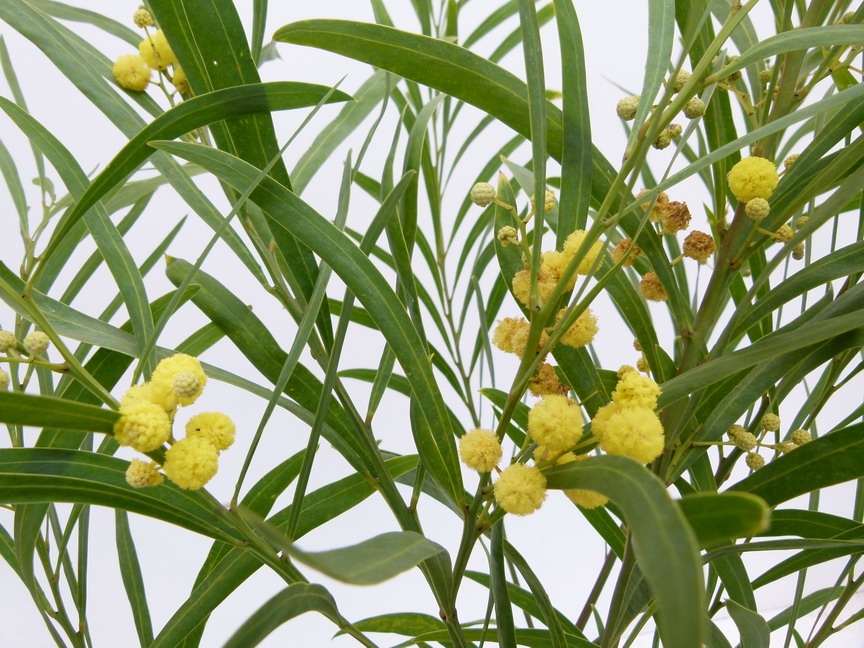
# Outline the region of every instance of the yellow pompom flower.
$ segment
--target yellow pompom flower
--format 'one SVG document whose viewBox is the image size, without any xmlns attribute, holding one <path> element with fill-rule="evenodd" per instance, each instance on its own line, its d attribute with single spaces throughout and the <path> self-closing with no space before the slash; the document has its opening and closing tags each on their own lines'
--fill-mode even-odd
<svg viewBox="0 0 864 648">
<path fill-rule="evenodd" d="M 577 229 L 568 236 L 564 243 L 563 250 L 563 254 L 567 257 L 567 264 L 573 259 L 583 242 L 587 238 L 587 233 L 583 230 Z M 602 250 L 602 243 L 598 240 L 593 243 L 577 268 L 577 274 L 586 275 L 590 272 Z"/>
<path fill-rule="evenodd" d="M 120 86 L 126 89 L 136 91 L 144 91 L 150 83 L 151 69 L 143 58 L 137 55 L 123 55 L 116 60 L 113 66 L 112 71 L 115 79 Z"/>
<path fill-rule="evenodd" d="M 503 470 L 494 485 L 494 495 L 500 506 L 504 511 L 517 515 L 528 515 L 541 507 L 546 495 L 546 479 L 537 467 L 517 463 L 509 466 Z"/>
<path fill-rule="evenodd" d="M 512 286 L 513 292 L 516 297 L 525 307 L 529 307 L 530 293 L 530 270 L 524 269 L 515 274 L 512 281 Z M 538 285 L 540 296 L 544 303 L 547 302 L 558 281 L 558 276 L 551 273 L 541 267 L 538 277 Z"/>
<path fill-rule="evenodd" d="M 164 71 L 170 66 L 178 62 L 162 30 L 158 30 L 151 36 L 142 40 L 139 45 L 139 53 L 149 67 L 157 70 Z"/>
<path fill-rule="evenodd" d="M 525 350 L 530 329 L 530 323 L 523 318 L 505 318 L 500 320 L 493 333 L 492 342 L 502 351 L 515 354 L 521 357 Z M 544 330 L 541 334 L 538 344 L 538 351 L 548 340 L 548 335 Z"/>
<path fill-rule="evenodd" d="M 569 262 L 572 257 L 568 257 L 565 253 L 553 250 L 551 251 L 543 252 L 541 259 L 541 275 L 547 275 L 551 278 L 553 285 L 558 283 L 565 271 Z M 577 272 L 568 281 L 565 285 L 565 290 L 572 290 L 575 285 Z"/>
<path fill-rule="evenodd" d="M 176 395 L 179 406 L 189 406 L 200 396 L 207 381 L 207 377 L 203 370 L 199 361 L 195 358 L 186 354 L 175 354 L 160 361 L 153 373 L 151 382 L 158 389 L 168 389 Z M 179 385 L 174 382 L 185 372 L 192 373 L 198 382 L 198 389 L 193 389 L 193 382 L 187 377 L 181 380 Z M 179 386 L 180 392 L 176 391 Z"/>
<path fill-rule="evenodd" d="M 547 395 L 530 410 L 528 417 L 528 431 L 535 442 L 545 447 L 552 453 L 562 452 L 571 448 L 578 442 L 582 435 L 583 420 L 579 406 L 572 400 L 562 395 Z"/>
<path fill-rule="evenodd" d="M 657 400 L 661 393 L 661 389 L 657 383 L 650 378 L 634 371 L 624 373 L 620 378 L 612 395 L 612 400 L 623 407 L 642 407 L 650 409 L 657 409 Z"/>
<path fill-rule="evenodd" d="M 179 93 L 184 96 L 190 94 L 191 90 L 185 73 L 181 67 L 178 64 L 174 69 L 171 81 Z"/>
<path fill-rule="evenodd" d="M 562 343 L 575 348 L 581 348 L 591 343 L 598 332 L 597 319 L 590 309 L 586 309 L 560 339 Z M 566 308 L 559 310 L 557 321 L 560 321 L 567 309 Z"/>
<path fill-rule="evenodd" d="M 114 425 L 114 435 L 119 444 L 125 446 L 130 446 L 143 453 L 154 451 L 167 442 L 171 434 L 171 425 L 168 415 L 165 410 L 155 404 L 147 402 L 139 402 L 120 409 L 121 416 Z"/>
<path fill-rule="evenodd" d="M 623 407 L 618 412 L 611 415 L 603 427 L 603 433 L 600 442 L 600 447 L 607 453 L 631 457 L 641 463 L 646 464 L 652 461 L 662 453 L 664 445 L 664 437 L 663 428 L 658 416 L 652 409 L 641 407 Z"/>
<path fill-rule="evenodd" d="M 125 407 L 141 403 L 155 404 L 161 408 L 171 416 L 178 406 L 178 399 L 170 385 L 163 382 L 156 383 L 152 382 L 146 382 L 139 385 L 134 385 L 129 388 L 120 401 L 121 411 Z"/>
<path fill-rule="evenodd" d="M 609 420 L 613 415 L 617 413 L 622 409 L 621 405 L 613 401 L 599 408 L 591 422 L 591 429 L 594 439 L 599 443 L 602 439 L 607 428 Z"/>
<path fill-rule="evenodd" d="M 586 509 L 593 509 L 605 505 L 609 501 L 607 497 L 596 491 L 584 489 L 566 489 L 562 492 L 575 504 Z M 557 461 L 558 465 L 589 459 L 589 455 L 576 455 L 572 452 L 568 452 L 561 456 Z"/>
<path fill-rule="evenodd" d="M 652 271 L 645 274 L 641 279 L 638 290 L 639 294 L 646 300 L 660 302 L 668 300 L 668 295 L 659 278 L 655 272 Z"/>
<path fill-rule="evenodd" d="M 529 381 L 528 388 L 532 395 L 536 396 L 557 395 L 566 394 L 568 389 L 565 385 L 561 383 L 553 366 L 547 363 L 543 363 Z"/>
<path fill-rule="evenodd" d="M 473 429 L 459 439 L 459 451 L 460 457 L 465 465 L 474 470 L 483 473 L 492 471 L 500 460 L 503 454 L 502 446 L 497 436 L 491 429 Z"/>
<path fill-rule="evenodd" d="M 187 438 L 203 438 L 208 441 L 220 452 L 227 449 L 234 443 L 236 427 L 231 418 L 221 412 L 206 412 L 194 416 L 187 422 L 185 430 Z"/>
<path fill-rule="evenodd" d="M 133 459 L 130 463 L 126 471 L 125 475 L 127 483 L 134 488 L 143 488 L 160 485 L 163 481 L 163 477 L 158 471 L 154 463 Z"/>
<path fill-rule="evenodd" d="M 196 490 L 202 488 L 216 473 L 218 469 L 218 451 L 207 439 L 199 438 L 185 438 L 174 444 L 165 454 L 164 471 L 171 481 L 181 488 L 189 490 Z"/>
<path fill-rule="evenodd" d="M 652 206 L 652 200 L 645 200 L 641 205 L 643 211 L 648 211 L 650 207 L 649 220 L 652 222 L 660 222 L 664 211 L 669 202 L 669 196 L 664 192 L 660 192 L 654 200 L 653 207 Z M 642 189 L 637 196 L 639 199 L 650 191 L 647 189 Z"/>
<path fill-rule="evenodd" d="M 778 173 L 773 163 L 767 159 L 755 156 L 743 159 L 733 166 L 727 176 L 729 187 L 736 198 L 741 202 L 746 203 L 755 198 L 763 198 L 767 200 L 775 190 L 779 179 Z"/>
</svg>

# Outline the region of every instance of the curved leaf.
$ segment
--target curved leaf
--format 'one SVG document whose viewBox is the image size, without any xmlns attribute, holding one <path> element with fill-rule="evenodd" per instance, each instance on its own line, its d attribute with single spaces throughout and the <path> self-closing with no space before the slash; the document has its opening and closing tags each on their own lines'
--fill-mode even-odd
<svg viewBox="0 0 864 648">
<path fill-rule="evenodd" d="M 683 497 L 678 504 L 700 543 L 704 546 L 719 542 L 724 543 L 734 539 L 753 536 L 767 527 L 768 519 L 768 509 L 764 501 L 760 498 L 741 493 L 697 493 Z"/>
<path fill-rule="evenodd" d="M 40 396 L 18 392 L 0 391 L 0 422 L 10 424 L 67 429 L 113 434 L 113 426 L 119 417 L 117 412 L 88 404 L 50 396 Z"/>
</svg>

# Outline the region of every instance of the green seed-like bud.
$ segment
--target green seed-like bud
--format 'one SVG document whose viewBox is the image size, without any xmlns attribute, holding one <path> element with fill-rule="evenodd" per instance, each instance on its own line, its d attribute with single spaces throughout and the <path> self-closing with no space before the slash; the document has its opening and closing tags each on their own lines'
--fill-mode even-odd
<svg viewBox="0 0 864 648">
<path fill-rule="evenodd" d="M 812 440 L 811 434 L 806 430 L 802 429 L 798 429 L 791 433 L 790 438 L 792 442 L 799 446 L 807 443 Z"/>
<path fill-rule="evenodd" d="M 792 154 L 785 159 L 783 164 L 786 169 L 790 168 L 795 162 L 798 158 L 800 154 Z"/>
<path fill-rule="evenodd" d="M 0 330 L 0 353 L 7 353 L 10 349 L 14 349 L 17 344 L 17 340 L 14 334 L 10 331 L 4 330 Z"/>
<path fill-rule="evenodd" d="M 794 226 L 798 231 L 805 226 L 809 221 L 809 216 L 802 216 L 795 220 Z"/>
<path fill-rule="evenodd" d="M 673 89 L 677 92 L 681 90 L 688 83 L 691 78 L 691 72 L 684 70 L 680 70 L 675 77 L 673 85 Z"/>
<path fill-rule="evenodd" d="M 142 28 L 156 25 L 155 24 L 154 19 L 148 10 L 142 7 L 134 12 L 133 17 L 133 22 L 137 27 Z"/>
<path fill-rule="evenodd" d="M 745 462 L 750 469 L 754 471 L 762 468 L 765 464 L 764 458 L 760 455 L 752 452 L 747 454 Z"/>
<path fill-rule="evenodd" d="M 728 437 L 734 442 L 736 438 L 742 434 L 747 433 L 747 429 L 740 425 L 736 424 L 731 426 L 727 432 Z"/>
<path fill-rule="evenodd" d="M 617 115 L 622 119 L 626 121 L 629 121 L 635 118 L 638 109 L 640 98 L 639 96 L 629 96 L 618 101 L 616 108 Z"/>
<path fill-rule="evenodd" d="M 488 206 L 496 196 L 496 189 L 491 184 L 483 182 L 477 182 L 470 191 L 470 199 L 476 206 L 484 207 Z"/>
<path fill-rule="evenodd" d="M 737 434 L 733 440 L 736 446 L 740 449 L 748 452 L 754 449 L 757 444 L 757 439 L 752 433 L 745 431 L 744 432 Z"/>
<path fill-rule="evenodd" d="M 30 356 L 37 356 L 45 352 L 49 346 L 50 340 L 46 333 L 40 331 L 33 331 L 25 337 L 22 344 L 27 352 Z"/>
<path fill-rule="evenodd" d="M 780 430 L 780 420 L 777 415 L 772 413 L 768 413 L 763 416 L 760 422 L 760 426 L 763 430 L 772 432 Z"/>
<path fill-rule="evenodd" d="M 516 229 L 511 226 L 504 226 L 498 231 L 497 236 L 498 240 L 504 248 L 514 244 L 518 244 L 518 235 Z"/>
<path fill-rule="evenodd" d="M 758 76 L 760 83 L 765 84 L 770 83 L 773 77 L 774 69 L 772 65 L 766 68 L 761 70 L 760 71 Z"/>
<path fill-rule="evenodd" d="M 745 214 L 752 220 L 759 221 L 767 217 L 770 212 L 770 204 L 763 198 L 758 197 L 752 199 L 745 204 Z"/>
<path fill-rule="evenodd" d="M 692 97 L 685 105 L 683 111 L 686 117 L 690 119 L 694 119 L 702 116 L 705 112 L 705 104 L 699 97 Z"/>
<path fill-rule="evenodd" d="M 0 390 L 6 390 L 9 385 L 9 377 L 8 373 L 4 370 L 0 368 Z"/>
<path fill-rule="evenodd" d="M 805 245 L 803 242 L 800 243 L 793 247 L 792 255 L 793 259 L 801 261 L 804 258 L 806 250 Z"/>
<path fill-rule="evenodd" d="M 784 224 L 774 233 L 773 237 L 774 241 L 786 243 L 794 236 L 794 232 L 790 226 L 786 224 Z"/>
</svg>

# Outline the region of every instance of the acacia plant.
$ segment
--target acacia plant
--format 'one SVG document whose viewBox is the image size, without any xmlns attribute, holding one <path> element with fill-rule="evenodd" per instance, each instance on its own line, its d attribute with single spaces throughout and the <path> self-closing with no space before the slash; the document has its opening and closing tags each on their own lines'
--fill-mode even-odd
<svg viewBox="0 0 864 648">
<path fill-rule="evenodd" d="M 643 85 L 621 95 L 616 109 L 628 136 L 620 159 L 607 159 L 595 145 L 610 135 L 591 128 L 578 4 L 568 0 L 501 0 L 478 25 L 464 19 L 469 0 L 403 2 L 422 34 L 393 25 L 394 2 L 371 0 L 372 24 L 326 17 L 267 28 L 267 0 L 255 0 L 248 34 L 231 0 L 150 0 L 124 23 L 50 0 L 1 0 L 0 18 L 34 45 L 128 141 L 91 174 L 27 106 L 14 51 L 0 50 L 9 95 L 0 99 L 8 124 L 28 137 L 32 150 L 0 150 L 0 164 L 13 208 L 3 216 L 8 237 L 17 213 L 22 255 L 0 265 L 0 416 L 10 440 L 0 452 L 0 554 L 20 579 L 56 645 L 90 647 L 101 610 L 87 607 L 88 566 L 105 557 L 87 553 L 91 506 L 114 508 L 119 566 L 140 646 L 199 646 L 211 613 L 259 568 L 273 570 L 286 584 L 224 640 L 224 646 L 250 647 L 302 612 L 315 611 L 361 645 L 614 647 L 645 639 L 668 648 L 789 645 L 814 647 L 861 631 L 864 446 L 860 377 L 864 323 L 864 137 L 864 86 L 857 60 L 864 42 L 864 9 L 844 0 L 770 0 L 771 25 L 750 17 L 757 0 L 649 0 Z M 187 600 L 161 628 L 153 624 L 129 512 L 213 539 Z M 507 527 L 548 534 L 562 515 L 587 521 L 606 545 L 606 560 L 580 573 L 588 600 L 556 600 L 531 564 L 542 557 L 508 541 Z M 423 575 L 435 604 L 408 610 L 393 600 L 373 619 L 346 618 L 319 575 L 368 587 L 413 568 Z M 320 86 L 291 80 L 291 66 L 281 65 L 283 80 L 261 83 L 259 68 L 277 57 L 282 42 L 305 46 L 309 62 L 322 49 L 369 65 L 368 76 Z M 198 248 L 172 246 L 181 220 L 140 266 L 127 233 L 135 222 L 160 223 L 150 199 L 156 193 L 171 197 L 212 232 Z M 384 502 L 393 516 L 324 552 L 303 536 L 371 498 Z M 217 381 L 257 399 L 255 412 L 204 412 L 195 400 Z M 69 21 L 96 26 L 121 44 L 110 57 L 78 34 Z M 377 366 L 350 366 L 350 348 L 373 335 L 382 344 Z M 206 488 L 226 452 L 244 458 L 225 492 Z M 429 539 L 429 510 L 444 510 L 455 522 L 448 547 Z M 323 172 L 338 201 L 333 213 L 319 213 L 308 187 Z M 335 482 L 320 471 L 319 445 L 327 443 L 350 469 Z M 759 588 L 786 579 L 780 611 L 765 610 Z M 303 111 L 296 133 L 277 132 L 273 112 Z M 559 40 L 561 78 L 545 78 L 549 40 Z M 97 278 L 114 286 L 105 304 L 81 296 Z M 594 336 L 612 323 L 626 334 L 614 350 Z M 498 65 L 511 50 L 524 59 L 524 79 Z M 230 288 L 244 283 L 267 304 L 253 309 Z M 270 421 L 277 409 L 293 416 L 290 439 Z M 556 498 L 567 506 L 555 521 L 535 512 Z M 192 179 L 214 177 L 224 196 L 208 195 Z M 817 589 L 807 576 L 830 568 L 837 579 Z M 35 189 L 20 180 L 25 158 L 36 164 Z M 488 58 L 471 51 L 482 37 L 500 44 Z M 613 364 L 632 339 L 632 367 Z M 405 404 L 406 418 L 386 416 L 393 399 Z M 835 485 L 847 482 L 855 495 L 839 501 Z M 464 594 L 467 581 L 484 593 L 479 602 Z M 300 637 L 301 645 L 321 645 L 327 637 Z M 324 162 L 342 156 L 341 177 Z M 190 328 L 190 308 L 207 321 Z M 166 275 L 173 289 L 155 294 Z"/>
</svg>

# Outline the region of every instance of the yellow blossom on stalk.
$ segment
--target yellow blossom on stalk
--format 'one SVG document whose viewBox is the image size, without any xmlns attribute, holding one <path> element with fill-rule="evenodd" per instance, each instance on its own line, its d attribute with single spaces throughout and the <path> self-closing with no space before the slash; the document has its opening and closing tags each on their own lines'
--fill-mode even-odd
<svg viewBox="0 0 864 648">
<path fill-rule="evenodd" d="M 779 176 L 773 163 L 765 158 L 752 156 L 743 159 L 733 166 L 727 176 L 730 189 L 738 200 L 745 203 L 755 198 L 769 199 L 778 183 Z"/>
<path fill-rule="evenodd" d="M 539 509 L 546 497 L 546 479 L 538 468 L 519 463 L 514 463 L 503 470 L 494 485 L 494 495 L 500 506 L 504 511 L 517 515 L 527 515 Z"/>
<path fill-rule="evenodd" d="M 597 319 L 593 314 L 591 310 L 586 308 L 560 339 L 562 343 L 575 348 L 581 348 L 591 343 L 598 332 Z M 556 321 L 560 322 L 568 308 L 564 308 L 559 311 L 558 316 Z"/>
<path fill-rule="evenodd" d="M 685 238 L 682 249 L 684 255 L 701 263 L 704 263 L 715 253 L 716 245 L 713 237 L 709 234 L 694 230 Z"/>
<path fill-rule="evenodd" d="M 155 23 L 153 18 L 149 11 L 145 8 L 141 7 L 133 13 L 133 21 L 135 25 L 141 28 L 154 25 Z"/>
<path fill-rule="evenodd" d="M 515 274 L 512 281 L 512 286 L 513 292 L 517 299 L 527 308 L 530 302 L 530 269 L 523 269 Z M 558 277 L 541 268 L 538 277 L 538 284 L 540 296 L 544 303 L 549 299 L 558 281 Z"/>
<path fill-rule="evenodd" d="M 615 374 L 620 381 L 626 373 L 632 372 L 636 372 L 635 368 L 629 365 L 622 365 Z"/>
<path fill-rule="evenodd" d="M 181 488 L 189 490 L 196 490 L 202 488 L 216 473 L 218 469 L 218 451 L 207 439 L 199 438 L 186 438 L 179 441 L 166 451 L 163 469 L 171 481 Z"/>
<path fill-rule="evenodd" d="M 662 213 L 661 220 L 665 233 L 670 234 L 674 234 L 680 231 L 686 230 L 689 226 L 691 215 L 686 203 L 676 201 L 672 201 L 667 204 Z"/>
<path fill-rule="evenodd" d="M 637 369 L 641 372 L 646 373 L 650 373 L 650 366 L 646 358 L 643 354 L 637 361 Z"/>
<path fill-rule="evenodd" d="M 600 446 L 606 453 L 628 456 L 644 464 L 651 462 L 662 453 L 664 445 L 664 435 L 663 428 L 658 416 L 652 409 L 644 407 L 622 407 L 619 411 L 611 415 L 604 425 Z"/>
<path fill-rule="evenodd" d="M 586 509 L 595 509 L 608 503 L 608 498 L 600 493 L 592 490 L 582 489 L 566 489 L 562 492 L 575 504 Z M 563 454 L 556 462 L 559 465 L 590 459 L 588 455 L 577 455 L 571 452 Z"/>
<path fill-rule="evenodd" d="M 624 407 L 641 407 L 651 409 L 656 409 L 657 401 L 661 393 L 661 389 L 657 383 L 650 378 L 639 373 L 631 371 L 625 373 L 620 377 L 616 387 L 612 394 L 612 401 Z"/>
<path fill-rule="evenodd" d="M 127 483 L 134 488 L 142 488 L 160 485 L 163 481 L 163 477 L 158 471 L 154 463 L 133 459 L 127 468 L 125 475 Z"/>
<path fill-rule="evenodd" d="M 652 200 L 647 200 L 641 204 L 643 211 L 648 211 L 650 207 L 649 220 L 652 222 L 661 222 L 663 212 L 669 202 L 669 197 L 665 192 L 661 192 L 657 195 L 652 208 Z M 644 189 L 636 196 L 639 198 L 648 193 L 649 189 Z"/>
<path fill-rule="evenodd" d="M 772 413 L 768 413 L 763 416 L 760 422 L 760 426 L 763 430 L 771 432 L 779 431 L 780 427 L 780 420 L 777 415 Z"/>
<path fill-rule="evenodd" d="M 495 468 L 503 454 L 502 446 L 497 436 L 492 430 L 484 429 L 473 429 L 462 436 L 459 440 L 459 453 L 462 460 L 468 467 L 482 473 L 489 472 Z"/>
<path fill-rule="evenodd" d="M 568 390 L 567 386 L 561 383 L 553 366 L 547 363 L 543 363 L 538 369 L 536 373 L 531 377 L 528 384 L 528 388 L 531 394 L 535 396 L 557 395 L 566 394 Z"/>
<path fill-rule="evenodd" d="M 574 401 L 563 395 L 547 395 L 530 410 L 528 417 L 528 431 L 535 442 L 546 447 L 551 452 L 562 452 L 571 448 L 578 442 L 582 435 L 583 418 L 579 407 Z"/>
<path fill-rule="evenodd" d="M 143 39 L 139 45 L 139 53 L 149 67 L 157 70 L 164 71 L 170 66 L 176 64 L 177 60 L 162 30 L 157 30 L 152 36 Z"/>
<path fill-rule="evenodd" d="M 629 96 L 619 100 L 616 105 L 616 112 L 619 117 L 625 121 L 629 121 L 635 118 L 638 108 L 640 97 L 638 96 Z"/>
<path fill-rule="evenodd" d="M 567 259 L 568 264 L 575 256 L 577 252 L 588 235 L 584 230 L 578 229 L 568 235 L 563 246 L 563 253 Z M 580 263 L 577 269 L 577 274 L 586 275 L 590 272 L 602 250 L 602 243 L 598 240 L 591 245 L 587 253 Z"/>
<path fill-rule="evenodd" d="M 151 381 L 156 389 L 167 389 L 175 394 L 179 405 L 184 406 L 190 405 L 200 396 L 207 381 L 207 377 L 197 359 L 187 354 L 175 354 L 160 361 L 153 373 Z M 180 376 L 189 373 L 193 376 Z"/>
<path fill-rule="evenodd" d="M 621 405 L 613 401 L 599 408 L 591 422 L 591 429 L 594 439 L 599 443 L 602 439 L 606 431 L 609 420 L 613 415 L 621 411 L 622 407 Z"/>
<path fill-rule="evenodd" d="M 147 402 L 137 402 L 126 406 L 121 406 L 120 411 L 121 416 L 114 424 L 114 437 L 120 445 L 132 447 L 141 452 L 150 452 L 160 448 L 171 436 L 171 424 L 168 415 L 164 409 L 155 404 Z"/>
<path fill-rule="evenodd" d="M 499 321 L 493 334 L 492 341 L 494 345 L 504 352 L 516 354 L 521 357 L 524 353 L 527 343 L 530 327 L 530 323 L 523 318 L 505 318 Z M 548 341 L 549 337 L 547 333 L 543 331 L 538 342 L 537 351 Z"/>
<path fill-rule="evenodd" d="M 800 154 L 792 154 L 785 159 L 783 165 L 785 169 L 789 169 L 797 160 Z"/>
<path fill-rule="evenodd" d="M 122 87 L 129 90 L 138 91 L 142 91 L 146 89 L 150 83 L 151 69 L 143 58 L 137 55 L 123 55 L 118 58 L 113 65 L 112 72 L 117 83 Z"/>
<path fill-rule="evenodd" d="M 794 230 L 787 224 L 783 224 L 785 225 L 781 225 L 772 237 L 774 241 L 786 243 L 794 236 Z"/>
<path fill-rule="evenodd" d="M 621 264 L 625 267 L 632 266 L 641 252 L 641 249 L 629 238 L 624 238 L 609 252 L 612 259 L 615 264 L 619 263 L 627 254 L 627 259 Z"/>
<path fill-rule="evenodd" d="M 638 290 L 639 294 L 646 300 L 660 302 L 668 300 L 668 295 L 655 272 L 652 271 L 645 274 L 641 279 Z"/>
<path fill-rule="evenodd" d="M 7 353 L 10 349 L 14 350 L 17 344 L 17 338 L 11 331 L 5 330 L 0 330 L 0 353 Z"/>
<path fill-rule="evenodd" d="M 572 257 L 568 257 L 565 253 L 553 250 L 551 251 L 543 252 L 541 259 L 541 275 L 546 274 L 554 279 L 554 283 L 557 283 L 563 275 L 569 262 Z M 572 290 L 575 285 L 577 272 L 568 281 L 565 285 L 565 290 Z"/>
<path fill-rule="evenodd" d="M 181 67 L 178 64 L 174 69 L 171 81 L 179 93 L 184 96 L 189 95 L 191 90 L 185 73 Z"/>
<path fill-rule="evenodd" d="M 546 190 L 544 197 L 544 213 L 548 213 L 552 211 L 555 207 L 557 203 L 556 198 L 554 192 L 550 190 Z M 535 200 L 533 194 L 530 199 L 532 209 L 536 209 Z"/>
<path fill-rule="evenodd" d="M 187 422 L 185 430 L 187 438 L 202 438 L 208 441 L 219 451 L 227 450 L 234 442 L 236 430 L 236 426 L 228 416 L 219 412 L 206 412 L 195 415 Z"/>
</svg>

